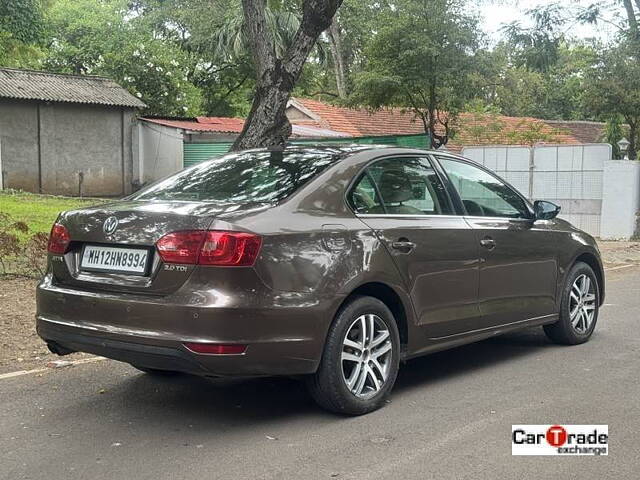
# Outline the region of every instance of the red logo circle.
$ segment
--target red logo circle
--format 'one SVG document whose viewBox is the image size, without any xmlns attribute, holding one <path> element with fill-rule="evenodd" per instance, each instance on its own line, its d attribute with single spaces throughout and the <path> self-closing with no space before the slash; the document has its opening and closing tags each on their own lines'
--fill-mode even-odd
<svg viewBox="0 0 640 480">
<path fill-rule="evenodd" d="M 547 430 L 546 435 L 546 439 L 549 444 L 554 447 L 561 447 L 566 443 L 567 439 L 567 432 L 563 427 L 558 425 L 554 425 Z"/>
</svg>

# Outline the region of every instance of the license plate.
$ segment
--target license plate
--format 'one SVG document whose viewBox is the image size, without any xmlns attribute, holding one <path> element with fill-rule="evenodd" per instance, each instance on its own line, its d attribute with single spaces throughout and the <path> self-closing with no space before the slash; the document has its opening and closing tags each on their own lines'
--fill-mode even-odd
<svg viewBox="0 0 640 480">
<path fill-rule="evenodd" d="M 103 272 L 115 272 L 142 275 L 146 273 L 149 256 L 149 250 L 141 248 L 112 247 L 91 245 L 86 245 L 83 251 L 80 266 L 81 270 Z"/>
</svg>

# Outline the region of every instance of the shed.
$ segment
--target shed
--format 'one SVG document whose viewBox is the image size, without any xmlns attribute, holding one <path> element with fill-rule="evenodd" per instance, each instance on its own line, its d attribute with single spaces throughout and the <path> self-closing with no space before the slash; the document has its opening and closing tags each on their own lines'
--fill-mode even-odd
<svg viewBox="0 0 640 480">
<path fill-rule="evenodd" d="M 95 196 L 120 196 L 133 191 L 134 165 L 132 149 L 132 132 L 137 109 L 145 107 L 144 103 L 113 81 L 104 77 L 57 74 L 35 71 L 0 68 L 0 170 L 2 174 L 2 188 L 14 188 L 36 193 Z"/>
</svg>

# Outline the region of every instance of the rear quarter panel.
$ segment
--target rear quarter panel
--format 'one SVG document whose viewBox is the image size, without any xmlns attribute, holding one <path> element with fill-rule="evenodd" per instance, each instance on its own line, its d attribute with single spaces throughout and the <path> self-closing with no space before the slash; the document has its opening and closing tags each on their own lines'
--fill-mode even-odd
<svg viewBox="0 0 640 480">
<path fill-rule="evenodd" d="M 383 283 L 394 290 L 402 301 L 407 317 L 408 329 L 413 328 L 413 308 L 397 269 L 387 251 L 370 228 L 353 214 L 345 200 L 345 194 L 353 178 L 368 161 L 370 156 L 357 154 L 342 161 L 321 174 L 282 204 L 262 211 L 223 215 L 216 218 L 210 228 L 217 229 L 239 229 L 261 234 L 263 241 L 261 251 L 254 268 L 264 284 L 275 291 L 297 293 L 307 302 L 314 303 L 316 298 L 334 297 L 336 301 L 331 311 L 327 311 L 324 329 L 328 328 L 344 299 L 357 288 L 369 282 Z"/>
</svg>

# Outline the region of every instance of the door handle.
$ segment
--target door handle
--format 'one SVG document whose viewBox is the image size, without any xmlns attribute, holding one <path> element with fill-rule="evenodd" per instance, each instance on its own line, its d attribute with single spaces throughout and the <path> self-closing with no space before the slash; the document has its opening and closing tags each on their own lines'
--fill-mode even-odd
<svg viewBox="0 0 640 480">
<path fill-rule="evenodd" d="M 393 249 L 398 250 L 405 253 L 408 253 L 416 247 L 416 244 L 406 239 L 399 239 L 399 240 L 392 243 L 391 246 Z"/>
<path fill-rule="evenodd" d="M 489 250 L 493 250 L 496 246 L 496 242 L 490 237 L 484 237 L 480 242 L 481 245 L 485 248 Z"/>
</svg>

